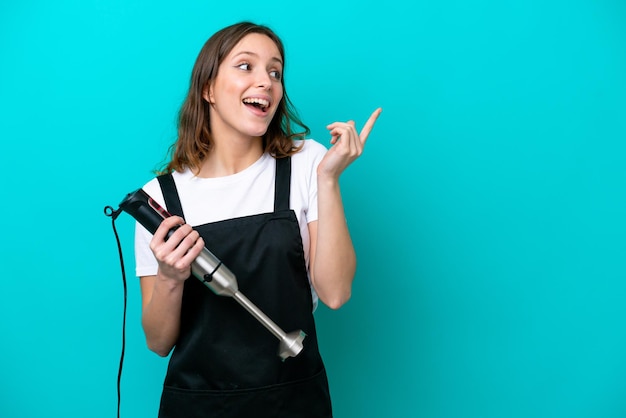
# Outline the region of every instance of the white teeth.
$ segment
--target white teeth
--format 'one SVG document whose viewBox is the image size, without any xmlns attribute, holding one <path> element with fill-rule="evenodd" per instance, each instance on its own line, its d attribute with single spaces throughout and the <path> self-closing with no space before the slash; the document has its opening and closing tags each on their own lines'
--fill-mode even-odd
<svg viewBox="0 0 626 418">
<path fill-rule="evenodd" d="M 269 101 L 263 99 L 257 98 L 247 98 L 242 101 L 245 103 L 253 104 L 258 104 L 264 107 L 268 107 L 269 105 Z"/>
</svg>

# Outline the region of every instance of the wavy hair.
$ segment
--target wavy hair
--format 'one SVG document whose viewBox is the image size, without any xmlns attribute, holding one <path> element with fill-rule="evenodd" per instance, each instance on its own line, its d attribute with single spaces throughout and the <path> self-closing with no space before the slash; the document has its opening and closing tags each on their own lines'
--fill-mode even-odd
<svg viewBox="0 0 626 418">
<path fill-rule="evenodd" d="M 183 171 L 186 167 L 194 171 L 199 171 L 202 162 L 212 148 L 212 142 L 210 128 L 209 103 L 203 99 L 203 91 L 216 77 L 220 65 L 233 48 L 248 34 L 255 33 L 266 35 L 276 44 L 284 64 L 285 58 L 284 45 L 278 36 L 268 27 L 248 22 L 240 22 L 224 28 L 212 35 L 204 45 L 197 58 L 192 71 L 189 90 L 178 115 L 178 139 L 169 148 L 170 161 L 166 163 L 160 173 L 168 173 L 174 171 Z M 264 151 L 269 153 L 277 159 L 292 155 L 300 150 L 293 141 L 299 139 L 304 139 L 311 131 L 300 119 L 294 106 L 286 94 L 284 76 L 280 78 L 283 88 L 283 96 L 263 138 Z M 298 133 L 293 130 L 294 124 L 302 128 Z"/>
</svg>

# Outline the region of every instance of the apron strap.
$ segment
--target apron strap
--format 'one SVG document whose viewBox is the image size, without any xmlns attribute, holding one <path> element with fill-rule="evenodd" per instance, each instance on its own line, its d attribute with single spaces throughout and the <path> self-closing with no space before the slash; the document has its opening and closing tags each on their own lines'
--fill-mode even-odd
<svg viewBox="0 0 626 418">
<path fill-rule="evenodd" d="M 275 191 L 275 201 L 274 210 L 275 212 L 280 211 L 289 210 L 290 189 L 291 171 L 291 157 L 285 157 L 276 159 L 276 168 Z"/>
<path fill-rule="evenodd" d="M 184 219 L 184 213 L 181 205 L 180 200 L 176 186 L 173 177 L 171 173 L 167 174 L 164 174 L 157 177 L 162 191 L 165 203 L 167 210 L 170 214 L 179 216 Z"/>
<path fill-rule="evenodd" d="M 276 158 L 275 194 L 274 211 L 280 211 L 289 210 L 290 187 L 291 177 L 291 157 Z M 179 196 L 172 174 L 170 173 L 158 176 L 157 179 L 161 187 L 166 207 L 168 212 L 174 215 L 181 216 L 184 220 L 184 213 L 181 205 Z"/>
</svg>

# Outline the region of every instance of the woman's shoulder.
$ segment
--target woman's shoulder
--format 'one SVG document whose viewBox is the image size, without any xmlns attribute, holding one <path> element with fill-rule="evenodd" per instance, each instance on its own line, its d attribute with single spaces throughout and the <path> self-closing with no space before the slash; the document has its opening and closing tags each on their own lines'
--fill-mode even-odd
<svg viewBox="0 0 626 418">
<path fill-rule="evenodd" d="M 296 145 L 302 145 L 299 151 L 292 155 L 292 174 L 294 178 L 306 179 L 307 184 L 313 176 L 314 178 L 318 165 L 323 158 L 327 151 L 326 147 L 320 143 L 312 139 L 308 139 L 304 140 L 300 140 Z"/>
<path fill-rule="evenodd" d="M 297 147 L 301 145 L 301 149 L 293 156 L 296 158 L 316 159 L 321 157 L 327 152 L 327 148 L 322 144 L 313 139 L 306 139 L 302 140 L 293 141 Z"/>
<path fill-rule="evenodd" d="M 142 188 L 147 194 L 156 200 L 159 204 L 163 204 L 162 197 L 162 192 L 159 180 L 157 175 L 144 184 Z M 182 172 L 174 171 L 171 174 L 175 181 L 178 186 L 185 183 L 190 177 L 194 177 L 191 171 L 188 169 Z"/>
</svg>

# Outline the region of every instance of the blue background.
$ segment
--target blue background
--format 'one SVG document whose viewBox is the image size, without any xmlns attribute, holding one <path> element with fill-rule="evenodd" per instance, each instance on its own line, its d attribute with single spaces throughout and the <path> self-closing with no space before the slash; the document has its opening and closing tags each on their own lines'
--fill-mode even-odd
<svg viewBox="0 0 626 418">
<path fill-rule="evenodd" d="M 375 107 L 384 108 L 363 156 L 341 178 L 347 215 L 360 260 L 351 302 L 336 313 L 321 306 L 316 315 L 337 417 L 591 417 L 626 417 L 626 194 L 626 3 L 617 0 L 401 1 L 230 2 L 141 0 L 4 1 L 0 7 L 0 116 L 3 244 L 0 301 L 0 417 L 113 417 L 116 409 L 116 383 L 121 337 L 123 294 L 115 239 L 102 207 L 114 205 L 149 179 L 175 137 L 175 117 L 187 88 L 191 67 L 201 46 L 215 30 L 245 18 L 272 26 L 287 44 L 287 90 L 316 139 L 327 145 L 326 123 L 354 118 L 360 126 Z M 131 218 L 118 218 L 129 282 L 126 362 L 122 384 L 122 417 L 155 417 L 166 361 L 147 351 L 140 325 L 140 293 L 134 274 Z"/>
</svg>

